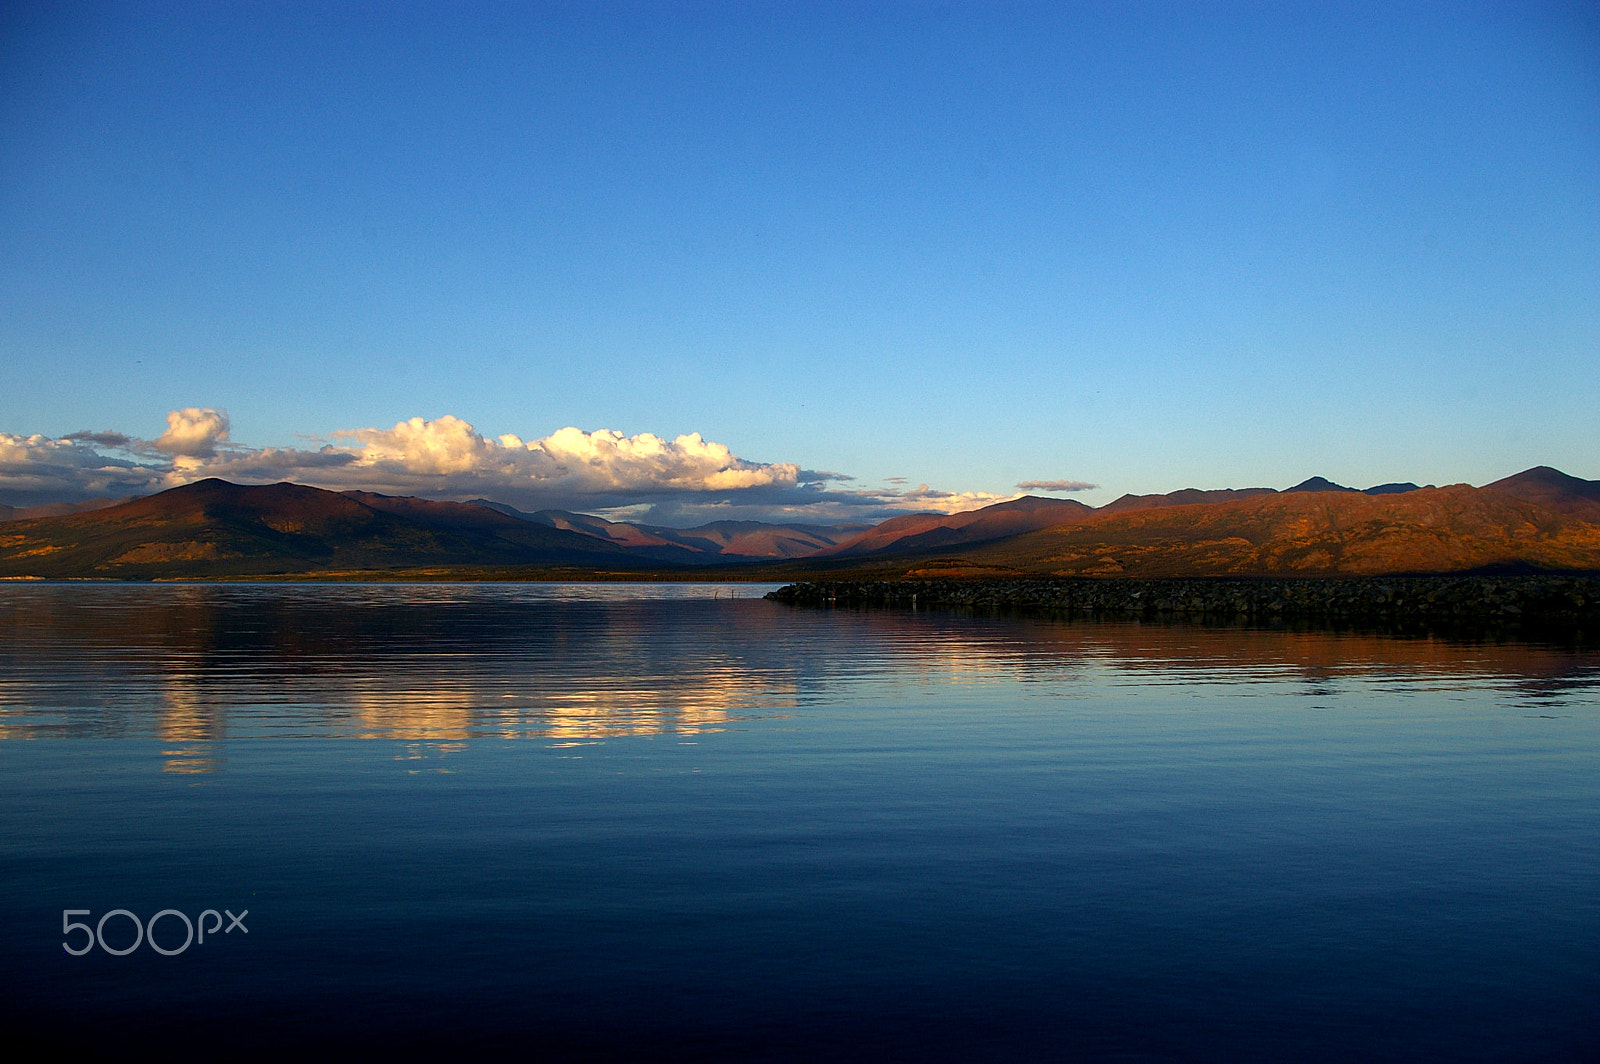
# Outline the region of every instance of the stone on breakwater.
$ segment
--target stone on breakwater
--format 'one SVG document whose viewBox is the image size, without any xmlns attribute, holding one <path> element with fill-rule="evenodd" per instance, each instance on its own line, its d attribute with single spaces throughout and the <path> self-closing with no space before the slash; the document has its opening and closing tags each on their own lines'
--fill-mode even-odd
<svg viewBox="0 0 1600 1064">
<path fill-rule="evenodd" d="M 764 597 L 792 605 L 852 607 L 947 607 L 1040 611 L 1109 616 L 1177 616 L 1249 621 L 1304 619 L 1399 622 L 1600 622 L 1600 576 L 1486 576 L 1362 577 L 1319 579 L 1114 579 L 1037 578 L 993 579 L 911 579 L 895 581 L 820 581 L 788 585 Z"/>
</svg>

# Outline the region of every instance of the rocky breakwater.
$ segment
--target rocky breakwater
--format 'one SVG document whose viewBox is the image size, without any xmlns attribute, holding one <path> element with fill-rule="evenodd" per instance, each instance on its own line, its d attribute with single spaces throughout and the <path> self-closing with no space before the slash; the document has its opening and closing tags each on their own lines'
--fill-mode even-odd
<svg viewBox="0 0 1600 1064">
<path fill-rule="evenodd" d="M 1444 576 L 1301 579 L 1094 579 L 1090 578 L 910 579 L 891 581 L 825 581 L 791 584 L 764 596 L 785 604 L 820 607 L 917 607 L 1046 612 L 1090 616 L 1195 619 L 1254 623 L 1295 620 L 1396 625 L 1482 624 L 1600 629 L 1600 576 Z"/>
</svg>

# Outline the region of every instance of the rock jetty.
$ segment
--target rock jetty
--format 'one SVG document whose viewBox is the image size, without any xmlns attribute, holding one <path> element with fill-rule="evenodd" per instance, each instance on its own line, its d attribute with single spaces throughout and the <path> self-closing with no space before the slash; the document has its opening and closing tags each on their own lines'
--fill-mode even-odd
<svg viewBox="0 0 1600 1064">
<path fill-rule="evenodd" d="M 1242 578 L 1164 579 L 1023 578 L 909 579 L 890 581 L 822 581 L 792 584 L 767 594 L 765 598 L 792 605 L 839 608 L 914 607 L 1041 612 L 1089 616 L 1194 619 L 1254 623 L 1284 620 L 1397 625 L 1455 623 L 1600 628 L 1600 576 L 1531 575 L 1527 576 L 1440 576 L 1300 579 Z"/>
</svg>

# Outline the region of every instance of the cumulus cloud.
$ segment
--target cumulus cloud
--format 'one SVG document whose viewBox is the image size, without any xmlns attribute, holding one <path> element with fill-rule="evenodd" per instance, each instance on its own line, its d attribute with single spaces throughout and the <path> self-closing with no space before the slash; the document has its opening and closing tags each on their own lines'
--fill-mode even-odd
<svg viewBox="0 0 1600 1064">
<path fill-rule="evenodd" d="M 1031 480 L 1018 483 L 1016 487 L 1021 491 L 1074 492 L 1098 489 L 1099 485 L 1087 482 L 1067 480 Z"/>
<path fill-rule="evenodd" d="M 508 490 L 522 496 L 558 491 L 563 495 L 596 496 L 645 493 L 710 493 L 793 487 L 800 482 L 800 468 L 792 463 L 758 463 L 739 458 L 726 446 L 693 433 L 668 440 L 647 432 L 632 437 L 608 428 L 587 432 L 572 426 L 545 437 L 527 442 L 511 433 L 488 439 L 462 419 L 446 416 L 430 421 L 416 416 L 389 429 L 347 430 L 334 436 L 356 441 L 350 475 L 409 487 L 448 482 L 454 494 Z"/>
<path fill-rule="evenodd" d="M 736 491 L 756 488 L 791 487 L 798 483 L 799 467 L 791 463 L 767 464 L 748 462 L 733 455 L 726 445 L 705 441 L 698 432 L 680 436 L 669 442 L 648 432 L 630 438 L 610 429 L 587 433 L 569 426 L 542 440 L 526 445 L 528 452 L 556 465 L 565 476 L 592 488 L 645 490 L 665 488 L 688 491 Z"/>
<path fill-rule="evenodd" d="M 165 482 L 165 472 L 131 460 L 100 454 L 94 447 L 74 438 L 54 439 L 40 435 L 23 436 L 0 432 L 0 500 L 15 506 L 23 506 L 150 493 L 171 485 Z"/>
<path fill-rule="evenodd" d="M 253 448 L 229 442 L 230 424 L 225 411 L 187 407 L 167 414 L 167 430 L 152 442 L 111 432 L 81 432 L 57 439 L 0 435 L 0 500 L 16 505 L 79 500 L 97 495 L 146 494 L 213 476 L 241 483 L 297 482 L 335 490 L 357 489 L 440 499 L 490 498 L 526 510 L 550 508 L 621 514 L 668 525 L 724 519 L 815 522 L 868 521 L 910 511 L 960 512 L 1016 497 L 989 493 L 937 491 L 924 484 L 913 489 L 847 490 L 827 486 L 853 479 L 837 472 L 804 470 L 797 463 L 750 461 L 695 432 L 673 437 L 568 427 L 532 441 L 511 433 L 488 437 L 459 417 L 409 418 L 390 427 L 334 431 L 321 447 Z M 131 457 L 104 456 L 97 448 L 111 448 Z"/>
<path fill-rule="evenodd" d="M 168 429 L 154 441 L 155 449 L 167 455 L 205 458 L 215 454 L 218 443 L 227 440 L 229 433 L 229 420 L 226 412 L 208 408 L 191 407 L 169 412 L 167 416 Z"/>
</svg>

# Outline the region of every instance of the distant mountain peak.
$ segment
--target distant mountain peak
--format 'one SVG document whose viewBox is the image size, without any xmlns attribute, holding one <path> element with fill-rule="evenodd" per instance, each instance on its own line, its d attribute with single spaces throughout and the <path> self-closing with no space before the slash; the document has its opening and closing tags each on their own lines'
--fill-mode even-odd
<svg viewBox="0 0 1600 1064">
<path fill-rule="evenodd" d="M 1285 493 L 1300 492 L 1358 492 L 1358 489 L 1338 484 L 1320 476 L 1314 476 L 1292 487 L 1285 489 Z"/>
<path fill-rule="evenodd" d="M 1600 481 L 1583 480 L 1548 466 L 1537 466 L 1486 485 L 1484 489 L 1494 491 L 1592 522 L 1600 522 Z"/>
<path fill-rule="evenodd" d="M 1587 497 L 1600 497 L 1600 481 L 1591 481 L 1572 476 L 1552 467 L 1540 465 L 1488 484 L 1487 488 L 1504 491 L 1509 488 L 1537 485 L 1569 492 Z"/>
</svg>

